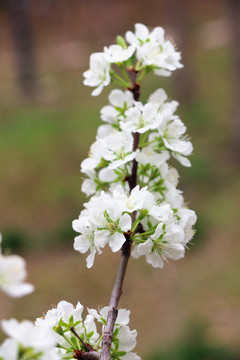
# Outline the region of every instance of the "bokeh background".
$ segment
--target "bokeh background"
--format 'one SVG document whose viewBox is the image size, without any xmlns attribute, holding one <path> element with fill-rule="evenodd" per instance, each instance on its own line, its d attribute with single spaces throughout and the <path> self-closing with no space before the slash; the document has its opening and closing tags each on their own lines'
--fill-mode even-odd
<svg viewBox="0 0 240 360">
<path fill-rule="evenodd" d="M 131 327 L 138 330 L 137 353 L 146 359 L 239 359 L 240 307 L 239 196 L 240 104 L 240 0 L 136 0 L 132 1 L 122 0 L 3 0 L 0 5 L 0 195 L 0 229 L 3 235 L 3 247 L 5 252 L 19 253 L 27 259 L 28 280 L 36 285 L 36 291 L 30 296 L 15 301 L 0 293 L 0 317 L 37 318 L 62 299 L 75 303 L 79 300 L 88 308 L 108 305 L 110 293 L 118 266 L 119 256 L 107 250 L 97 258 L 92 269 L 86 270 L 85 256 L 72 250 L 74 234 L 70 224 L 78 215 L 86 198 L 81 192 L 80 162 L 87 156 L 88 150 L 95 137 L 100 108 L 107 103 L 108 88 L 97 98 L 90 97 L 91 89 L 82 86 L 82 72 L 88 68 L 89 55 L 115 42 L 115 36 L 133 28 L 136 21 L 151 26 L 163 26 L 182 54 L 184 69 L 174 72 L 171 78 L 166 79 L 149 75 L 143 83 L 142 99 L 159 87 L 164 87 L 170 97 L 180 102 L 178 113 L 186 124 L 194 146 L 191 168 L 177 167 L 181 176 L 180 186 L 190 207 L 198 213 L 197 233 L 183 261 L 167 263 L 163 270 L 155 270 L 142 259 L 130 262 L 120 305 L 131 310 Z"/>
</svg>

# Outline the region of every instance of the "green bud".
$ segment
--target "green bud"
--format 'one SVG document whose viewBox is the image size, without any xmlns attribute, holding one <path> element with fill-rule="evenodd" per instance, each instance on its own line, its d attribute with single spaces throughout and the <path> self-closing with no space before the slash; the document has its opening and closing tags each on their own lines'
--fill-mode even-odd
<svg viewBox="0 0 240 360">
<path fill-rule="evenodd" d="M 64 334 L 64 332 L 62 326 L 58 324 L 57 326 L 53 327 L 53 330 L 58 334 L 61 336 L 65 335 Z"/>
<path fill-rule="evenodd" d="M 72 314 L 69 318 L 69 326 L 73 326 L 74 324 L 74 319 Z"/>
<path fill-rule="evenodd" d="M 125 49 L 126 47 L 127 49 L 127 45 L 125 40 L 122 36 L 118 35 L 116 38 L 116 43 L 121 46 L 121 47 Z"/>
</svg>

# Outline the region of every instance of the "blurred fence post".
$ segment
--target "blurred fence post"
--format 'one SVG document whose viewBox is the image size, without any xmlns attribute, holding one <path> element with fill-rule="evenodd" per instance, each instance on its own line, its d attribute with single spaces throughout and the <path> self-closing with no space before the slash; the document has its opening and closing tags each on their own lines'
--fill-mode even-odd
<svg viewBox="0 0 240 360">
<path fill-rule="evenodd" d="M 173 28 L 174 33 L 174 37 L 177 43 L 177 50 L 179 47 L 184 55 L 182 61 L 185 66 L 182 70 L 174 74 L 175 86 L 177 93 L 177 97 L 186 104 L 191 102 L 195 97 L 196 92 L 194 78 L 191 73 L 191 65 L 192 43 L 191 22 L 191 2 L 188 0 L 173 0 L 166 2 L 166 7 L 169 25 Z"/>
<path fill-rule="evenodd" d="M 29 98 L 34 98 L 36 94 L 38 86 L 36 76 L 36 63 L 34 53 L 34 48 L 33 43 L 34 43 L 31 23 L 29 15 L 28 6 L 28 0 L 4 0 L 5 5 L 8 13 L 11 30 L 13 39 L 15 52 L 16 56 L 16 63 L 18 74 L 19 83 L 22 90 L 25 96 Z"/>
<path fill-rule="evenodd" d="M 239 162 L 240 148 L 240 94 L 240 43 L 239 45 L 240 37 L 240 0 L 228 0 L 227 3 L 229 11 L 229 15 L 232 33 L 231 49 L 232 55 L 232 113 L 230 118 L 232 119 L 230 124 L 231 128 L 231 135 L 233 139 L 233 149 L 234 157 L 238 163 Z"/>
</svg>

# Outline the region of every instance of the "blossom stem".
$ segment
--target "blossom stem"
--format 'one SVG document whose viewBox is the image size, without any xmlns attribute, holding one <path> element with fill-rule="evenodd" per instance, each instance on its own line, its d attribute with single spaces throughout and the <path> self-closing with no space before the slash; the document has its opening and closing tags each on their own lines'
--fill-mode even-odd
<svg viewBox="0 0 240 360">
<path fill-rule="evenodd" d="M 93 351 L 95 350 L 88 344 L 84 342 L 81 338 L 76 332 L 73 326 L 72 328 L 71 326 L 70 330 L 77 338 L 82 344 L 84 347 L 86 352 Z"/>
<path fill-rule="evenodd" d="M 157 142 L 157 140 L 155 139 L 153 140 L 145 143 L 141 143 L 140 149 L 141 148 L 142 150 L 142 148 L 147 146 L 153 143 Z"/>
<path fill-rule="evenodd" d="M 123 85 L 121 86 L 128 87 L 129 85 L 129 78 L 128 81 L 126 81 L 120 76 L 114 72 L 112 72 L 111 75 L 113 79 L 113 80 L 117 82 L 117 81 L 121 84 Z"/>
<path fill-rule="evenodd" d="M 138 80 L 140 83 L 146 74 L 146 68 L 144 68 L 144 69 L 140 75 L 138 79 Z"/>
<path fill-rule="evenodd" d="M 122 247 L 121 252 L 121 256 L 120 263 L 117 275 L 114 286 L 112 291 L 106 324 L 103 334 L 102 347 L 100 358 L 102 360 L 111 360 L 111 346 L 113 337 L 114 325 L 116 321 L 118 313 L 118 305 L 122 292 L 123 283 L 129 259 L 131 252 L 132 241 L 130 235 L 126 234 L 125 236 L 126 240 Z M 129 76 L 132 84 L 132 88 L 128 88 L 133 94 L 135 102 L 139 100 L 140 92 L 140 85 L 136 81 L 137 72 L 133 69 L 129 71 Z M 138 164 L 134 158 L 133 162 L 132 173 L 128 181 L 129 181 L 130 191 L 136 186 L 137 182 L 137 170 Z M 134 136 L 133 152 L 137 149 L 139 144 L 139 133 L 135 133 Z M 132 215 L 132 223 L 134 223 L 136 216 L 136 211 Z"/>
<path fill-rule="evenodd" d="M 154 228 L 154 230 L 150 230 L 142 233 L 138 235 L 135 235 L 133 239 L 133 240 L 138 237 L 141 237 L 146 235 L 150 235 L 154 234 L 155 230 Z"/>
<path fill-rule="evenodd" d="M 127 82 L 129 82 L 129 77 L 122 63 L 120 66 L 119 66 L 124 77 Z"/>
<path fill-rule="evenodd" d="M 121 87 L 126 87 L 126 83 L 124 81 L 120 81 L 116 79 L 112 78 L 112 81 L 118 85 L 123 86 Z"/>
</svg>

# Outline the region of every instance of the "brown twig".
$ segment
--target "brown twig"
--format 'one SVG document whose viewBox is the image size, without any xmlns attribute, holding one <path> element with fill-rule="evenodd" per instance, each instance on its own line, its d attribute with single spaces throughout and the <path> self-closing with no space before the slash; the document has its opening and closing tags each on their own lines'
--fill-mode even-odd
<svg viewBox="0 0 240 360">
<path fill-rule="evenodd" d="M 75 359 L 82 360 L 100 360 L 100 354 L 98 352 L 94 351 L 84 352 L 85 351 L 75 349 L 74 352 L 73 358 Z"/>
<path fill-rule="evenodd" d="M 115 283 L 112 291 L 106 324 L 103 335 L 102 346 L 100 357 L 101 360 L 111 360 L 111 347 L 113 335 L 114 326 L 118 314 L 118 310 L 117 310 L 120 297 L 121 297 L 123 284 L 124 279 L 131 251 L 132 242 L 130 238 L 130 234 L 126 233 L 125 236 L 126 240 L 122 247 L 121 252 L 121 258 L 119 267 Z M 129 70 L 129 74 L 132 84 L 132 88 L 128 89 L 133 93 L 135 102 L 139 100 L 140 92 L 140 85 L 136 81 L 137 72 L 133 69 Z M 136 185 L 137 181 L 137 170 L 138 164 L 134 158 L 133 162 L 132 173 L 128 180 L 130 188 L 130 192 Z M 134 136 L 134 140 L 133 151 L 137 149 L 139 142 L 139 134 L 135 132 Z M 136 221 L 135 220 L 136 215 L 134 212 L 132 215 L 132 222 Z"/>
</svg>

